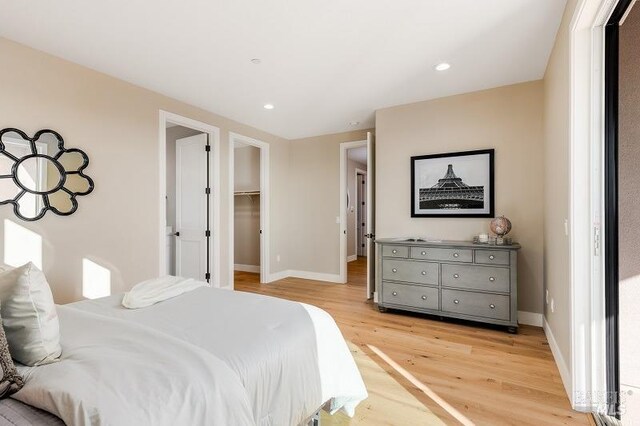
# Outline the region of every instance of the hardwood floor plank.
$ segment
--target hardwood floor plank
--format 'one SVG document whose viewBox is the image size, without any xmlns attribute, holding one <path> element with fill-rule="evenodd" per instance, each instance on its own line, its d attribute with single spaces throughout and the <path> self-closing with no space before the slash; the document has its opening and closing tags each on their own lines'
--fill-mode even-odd
<svg viewBox="0 0 640 426">
<path fill-rule="evenodd" d="M 343 416 L 323 417 L 323 425 L 373 425 L 460 424 L 452 415 L 369 349 L 368 345 L 374 346 L 476 425 L 590 425 L 590 416 L 572 410 L 543 330 L 537 327 L 521 326 L 517 335 L 508 334 L 504 330 L 460 321 L 441 321 L 436 317 L 395 312 L 380 313 L 372 302 L 366 300 L 366 258 L 348 263 L 348 284 L 330 284 L 295 278 L 288 278 L 271 284 L 261 285 L 257 274 L 236 272 L 235 290 L 257 293 L 312 304 L 325 310 L 333 316 L 345 337 L 365 359 L 358 364 L 372 396 L 360 405 L 353 420 Z M 391 385 L 390 378 L 399 386 Z"/>
</svg>

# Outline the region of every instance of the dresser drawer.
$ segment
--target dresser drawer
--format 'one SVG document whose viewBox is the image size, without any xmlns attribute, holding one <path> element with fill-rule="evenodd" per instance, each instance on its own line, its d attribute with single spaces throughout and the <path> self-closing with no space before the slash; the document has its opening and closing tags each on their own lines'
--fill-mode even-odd
<svg viewBox="0 0 640 426">
<path fill-rule="evenodd" d="M 439 310 L 439 300 L 438 289 L 430 287 L 399 284 L 397 283 L 383 282 L 382 299 L 382 304 L 392 304 L 434 310 Z"/>
<path fill-rule="evenodd" d="M 464 262 L 472 263 L 473 259 L 473 252 L 469 249 L 459 249 L 439 248 L 417 247 L 411 247 L 411 258 L 415 259 L 428 260 L 441 261 Z"/>
<path fill-rule="evenodd" d="M 491 267 L 485 266 L 464 265 L 442 264 L 442 285 L 446 287 L 451 287 L 467 289 L 473 289 L 508 293 L 510 290 L 510 270 L 506 268 Z"/>
<path fill-rule="evenodd" d="M 382 253 L 383 257 L 392 257 L 405 258 L 409 257 L 409 247 L 403 246 L 382 246 Z"/>
<path fill-rule="evenodd" d="M 508 266 L 510 262 L 510 254 L 508 251 L 504 251 L 480 250 L 474 250 L 474 255 L 475 263 L 483 264 L 496 265 L 503 265 Z"/>
<path fill-rule="evenodd" d="M 438 264 L 434 263 L 404 260 L 384 259 L 382 266 L 382 278 L 385 280 L 390 280 L 436 285 L 438 284 Z"/>
<path fill-rule="evenodd" d="M 442 310 L 449 312 L 474 316 L 508 321 L 510 318 L 510 299 L 508 296 L 442 289 Z"/>
</svg>

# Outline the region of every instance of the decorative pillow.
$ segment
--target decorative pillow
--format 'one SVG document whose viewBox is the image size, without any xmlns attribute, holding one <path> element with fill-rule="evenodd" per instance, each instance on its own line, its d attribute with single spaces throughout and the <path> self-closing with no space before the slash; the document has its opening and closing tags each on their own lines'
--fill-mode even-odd
<svg viewBox="0 0 640 426">
<path fill-rule="evenodd" d="M 2 316 L 9 349 L 13 358 L 24 365 L 33 366 L 47 364 L 56 360 L 61 354 L 58 317 L 50 288 L 43 273 L 30 262 L 20 267 L 0 273 L 0 301 L 2 301 Z"/>
<path fill-rule="evenodd" d="M 10 353 L 4 330 L 2 326 L 2 320 L 0 317 L 0 400 L 16 392 L 21 389 L 24 383 L 22 377 L 17 372 Z"/>
</svg>

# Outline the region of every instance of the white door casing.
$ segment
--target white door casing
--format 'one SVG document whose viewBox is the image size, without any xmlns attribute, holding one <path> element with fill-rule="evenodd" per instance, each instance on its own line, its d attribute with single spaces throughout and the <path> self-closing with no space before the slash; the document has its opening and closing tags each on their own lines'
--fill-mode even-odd
<svg viewBox="0 0 640 426">
<path fill-rule="evenodd" d="M 229 277 L 228 288 L 234 289 L 234 245 L 235 241 L 234 228 L 234 216 L 235 166 L 235 158 L 234 151 L 236 142 L 256 147 L 260 150 L 260 283 L 268 283 L 280 279 L 271 276 L 270 269 L 270 147 L 268 143 L 236 133 L 230 131 L 229 136 L 229 226 L 230 233 L 228 245 L 229 259 L 228 269 L 229 273 Z"/>
<path fill-rule="evenodd" d="M 210 282 L 212 287 L 226 288 L 222 285 L 221 268 L 220 232 L 221 226 L 220 199 L 220 129 L 206 123 L 163 110 L 159 110 L 158 133 L 158 222 L 158 269 L 158 276 L 166 275 L 167 265 L 167 247 L 164 241 L 166 235 L 167 217 L 166 201 L 167 189 L 167 159 L 166 155 L 167 143 L 167 126 L 171 124 L 178 125 L 203 132 L 208 136 L 211 150 L 209 154 L 210 161 L 209 178 L 209 187 L 211 188 L 209 218 L 211 235 L 209 243 L 209 261 L 211 277 Z"/>
<path fill-rule="evenodd" d="M 205 190 L 207 186 L 207 168 L 206 155 L 207 137 L 205 133 L 194 136 L 177 140 L 176 145 L 176 231 L 179 233 L 176 238 L 176 275 L 188 278 L 192 278 L 204 281 L 207 270 L 207 239 L 205 233 L 207 229 L 207 196 Z"/>
<path fill-rule="evenodd" d="M 375 243 L 375 137 L 371 132 L 367 132 L 367 197 L 366 201 L 367 209 L 367 219 L 366 223 L 367 229 L 367 237 L 366 241 L 367 249 L 367 294 L 369 299 L 374 296 L 375 288 L 375 252 L 376 248 Z"/>
</svg>

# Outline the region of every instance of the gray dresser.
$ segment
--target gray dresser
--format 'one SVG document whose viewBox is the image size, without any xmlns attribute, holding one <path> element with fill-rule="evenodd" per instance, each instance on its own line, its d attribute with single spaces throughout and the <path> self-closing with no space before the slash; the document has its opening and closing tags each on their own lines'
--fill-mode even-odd
<svg viewBox="0 0 640 426">
<path fill-rule="evenodd" d="M 470 242 L 446 241 L 433 243 L 408 239 L 378 239 L 377 243 L 376 286 L 379 310 L 383 312 L 390 308 L 508 326 L 509 332 L 517 333 L 517 252 L 519 245 L 502 246 L 475 244 Z"/>
</svg>

